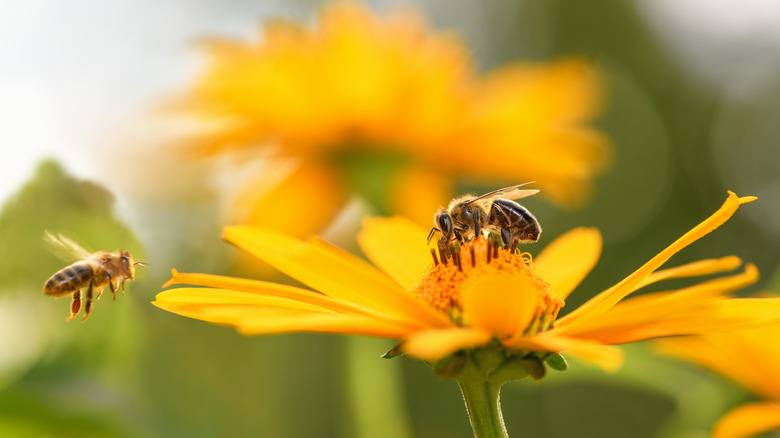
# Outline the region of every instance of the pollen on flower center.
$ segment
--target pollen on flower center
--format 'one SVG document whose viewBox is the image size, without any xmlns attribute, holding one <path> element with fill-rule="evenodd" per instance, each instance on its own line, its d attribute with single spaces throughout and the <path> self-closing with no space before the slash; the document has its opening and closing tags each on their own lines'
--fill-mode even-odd
<svg viewBox="0 0 780 438">
<path fill-rule="evenodd" d="M 466 280 L 482 276 L 495 276 L 510 273 L 518 273 L 529 279 L 537 296 L 537 306 L 533 318 L 526 331 L 538 332 L 549 328 L 564 304 L 564 300 L 553 294 L 549 285 L 537 272 L 529 253 L 518 253 L 514 247 L 509 250 L 500 247 L 496 240 L 481 236 L 463 243 L 440 248 L 440 253 L 431 250 L 434 262 L 427 267 L 420 281 L 413 290 L 417 297 L 449 315 L 458 325 L 466 323 L 460 318 L 463 310 L 460 294 L 461 288 Z"/>
</svg>

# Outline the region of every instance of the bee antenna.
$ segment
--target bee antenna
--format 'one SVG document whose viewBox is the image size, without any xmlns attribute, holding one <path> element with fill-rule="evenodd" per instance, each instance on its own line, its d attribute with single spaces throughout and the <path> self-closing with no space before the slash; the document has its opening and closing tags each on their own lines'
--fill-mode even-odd
<svg viewBox="0 0 780 438">
<path fill-rule="evenodd" d="M 144 267 L 145 267 L 148 265 L 144 262 L 134 262 L 134 265 L 138 265 Z"/>
</svg>

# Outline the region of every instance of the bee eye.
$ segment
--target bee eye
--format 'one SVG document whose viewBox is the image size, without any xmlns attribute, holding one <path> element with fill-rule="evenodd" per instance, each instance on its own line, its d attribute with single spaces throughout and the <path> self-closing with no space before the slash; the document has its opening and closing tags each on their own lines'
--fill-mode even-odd
<svg viewBox="0 0 780 438">
<path fill-rule="evenodd" d="M 452 230 L 452 223 L 449 214 L 442 214 L 438 219 L 438 223 L 440 230 L 443 234 L 448 235 Z"/>
<path fill-rule="evenodd" d="M 122 256 L 121 258 L 121 262 L 125 263 L 129 263 L 129 258 L 126 256 Z"/>
</svg>

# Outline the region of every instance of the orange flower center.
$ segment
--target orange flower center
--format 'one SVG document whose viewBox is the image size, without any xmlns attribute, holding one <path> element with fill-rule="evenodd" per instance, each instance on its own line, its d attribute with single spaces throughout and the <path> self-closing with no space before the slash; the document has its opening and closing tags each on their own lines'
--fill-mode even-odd
<svg viewBox="0 0 780 438">
<path fill-rule="evenodd" d="M 536 332 L 548 329 L 565 303 L 563 299 L 553 294 L 549 285 L 538 273 L 532 261 L 530 253 L 518 252 L 515 248 L 509 249 L 502 248 L 497 240 L 480 236 L 462 244 L 456 243 L 447 247 L 440 245 L 438 254 L 434 249 L 430 250 L 435 262 L 427 267 L 420 281 L 412 291 L 415 295 L 432 306 L 446 313 L 460 326 L 464 323 L 461 316 L 462 308 L 459 294 L 461 287 L 466 280 L 478 276 L 494 276 L 509 273 L 519 273 L 531 281 L 537 291 L 537 305 L 533 319 L 525 332 Z"/>
</svg>

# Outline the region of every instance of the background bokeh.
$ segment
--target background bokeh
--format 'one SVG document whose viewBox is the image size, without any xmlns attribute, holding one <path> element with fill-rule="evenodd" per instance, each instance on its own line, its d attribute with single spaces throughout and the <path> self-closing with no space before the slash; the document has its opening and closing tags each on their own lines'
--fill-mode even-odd
<svg viewBox="0 0 780 438">
<path fill-rule="evenodd" d="M 230 163 L 185 161 L 167 146 L 189 128 L 163 119 L 158 107 L 165 98 L 185 89 L 202 66 L 204 57 L 193 41 L 205 34 L 252 38 L 261 19 L 279 15 L 310 23 L 323 2 L 240 0 L 65 2 L 37 0 L 0 4 L 0 233 L 0 437 L 398 437 L 469 437 L 471 432 L 456 383 L 436 380 L 424 363 L 403 358 L 386 361 L 377 357 L 392 345 L 382 341 L 320 335 L 289 335 L 245 339 L 229 329 L 169 314 L 149 305 L 172 269 L 231 274 L 237 254 L 219 239 L 223 208 L 241 176 L 219 171 Z M 601 71 L 607 94 L 604 114 L 596 123 L 612 140 L 613 165 L 596 183 L 594 198 L 581 209 L 565 210 L 538 197 L 524 202 L 544 226 L 541 245 L 576 225 L 597 226 L 604 234 L 605 248 L 597 267 L 566 303 L 570 309 L 617 281 L 716 209 L 729 191 L 760 197 L 718 230 L 672 259 L 672 264 L 733 254 L 758 265 L 763 279 L 746 293 L 780 289 L 780 103 L 780 7 L 771 2 L 600 0 L 588 2 L 545 0 L 489 2 L 429 0 L 412 3 L 423 10 L 433 28 L 458 32 L 482 72 L 517 59 L 545 60 L 571 54 L 588 57 Z M 627 366 L 614 376 L 575 361 L 567 372 L 553 373 L 540 382 L 524 381 L 508 384 L 502 393 L 505 420 L 512 436 L 705 437 L 717 416 L 750 396 L 732 384 L 686 365 L 653 356 L 645 345 L 627 347 Z M 149 265 L 114 303 L 105 298 L 95 304 L 90 320 L 66 322 L 68 299 L 55 300 L 39 293 L 46 278 L 63 265 L 42 246 L 43 229 L 67 230 L 94 248 L 128 249 Z M 358 221 L 348 215 L 324 233 L 344 247 L 354 248 L 349 236 Z M 407 2 L 375 1 L 368 3 L 379 12 Z"/>
</svg>

